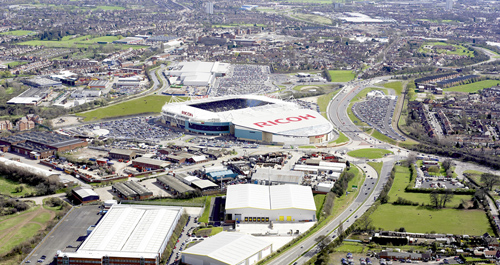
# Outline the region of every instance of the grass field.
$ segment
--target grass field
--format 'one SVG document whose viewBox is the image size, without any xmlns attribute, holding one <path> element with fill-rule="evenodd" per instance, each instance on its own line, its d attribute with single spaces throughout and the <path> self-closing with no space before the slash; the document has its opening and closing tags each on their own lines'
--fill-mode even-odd
<svg viewBox="0 0 500 265">
<path fill-rule="evenodd" d="M 372 132 L 371 136 L 381 141 L 389 143 L 395 145 L 397 144 L 397 141 L 383 134 L 376 130 L 373 130 L 373 134 Z"/>
<path fill-rule="evenodd" d="M 302 20 L 306 20 L 314 23 L 331 25 L 332 24 L 332 20 L 329 18 L 318 15 L 311 14 L 297 13 L 290 16 Z"/>
<path fill-rule="evenodd" d="M 445 87 L 444 91 L 451 92 L 463 92 L 472 93 L 482 89 L 491 87 L 500 84 L 500 80 L 484 80 L 477 82 L 463 85 L 446 88 Z"/>
<path fill-rule="evenodd" d="M 22 192 L 18 193 L 15 192 L 15 188 L 19 186 L 20 184 L 16 182 L 3 178 L 5 177 L 0 177 L 0 194 L 8 195 L 9 196 L 16 197 L 21 196 L 25 194 L 29 194 L 33 192 L 35 192 L 35 188 L 31 186 L 23 184 L 24 188 Z"/>
<path fill-rule="evenodd" d="M 317 103 L 320 109 L 321 114 L 326 118 L 327 118 L 326 112 L 328 105 L 331 100 L 340 90 L 341 89 L 337 89 L 337 90 L 331 92 L 327 94 L 321 96 L 317 98 Z"/>
<path fill-rule="evenodd" d="M 211 198 L 209 197 L 200 197 L 205 199 L 205 207 L 204 211 L 202 215 L 198 220 L 200 222 L 208 223 L 209 219 L 210 212 Z"/>
<path fill-rule="evenodd" d="M 409 168 L 401 166 L 395 166 L 396 170 L 396 175 L 391 189 L 388 194 L 390 203 L 395 201 L 400 197 L 409 200 L 413 202 L 417 202 L 420 204 L 430 204 L 430 197 L 428 193 L 421 193 L 405 192 L 405 188 L 407 187 L 410 182 L 409 180 L 410 174 Z M 473 197 L 470 195 L 454 195 L 452 199 L 446 206 L 452 208 L 458 207 L 462 200 L 468 201 Z"/>
<path fill-rule="evenodd" d="M 333 82 L 347 82 L 352 80 L 355 79 L 356 75 L 353 71 L 349 70 L 329 70 L 330 75 L 332 80 L 330 81 Z"/>
<path fill-rule="evenodd" d="M 399 81 L 386 83 L 385 82 L 384 87 L 392 89 L 396 90 L 395 91 L 396 95 L 400 96 L 402 92 L 403 88 L 403 86 L 402 82 Z"/>
<path fill-rule="evenodd" d="M 316 217 L 319 221 L 321 211 L 322 211 L 323 206 L 326 196 L 326 194 L 314 194 L 314 200 L 316 208 Z"/>
<path fill-rule="evenodd" d="M 85 121 L 99 120 L 99 119 L 115 117 L 131 115 L 145 113 L 159 113 L 164 104 L 168 102 L 172 97 L 168 96 L 151 95 L 145 97 L 139 98 L 109 106 L 93 110 L 87 112 L 75 114 L 78 116 L 85 117 Z"/>
<path fill-rule="evenodd" d="M 112 36 L 108 36 L 98 37 L 93 39 L 89 34 L 84 36 L 77 37 L 73 36 L 64 36 L 61 40 L 57 41 L 53 40 L 48 41 L 38 40 L 34 40 L 17 43 L 17 45 L 21 45 L 40 46 L 42 45 L 46 47 L 59 48 L 74 48 L 72 47 L 80 48 L 86 48 L 98 42 L 96 41 L 106 41 L 112 39 L 114 40 L 119 38 Z M 125 49 L 131 48 L 136 49 L 144 48 L 149 46 L 137 45 L 115 45 L 122 48 Z"/>
<path fill-rule="evenodd" d="M 329 142 L 329 144 L 339 144 L 344 143 L 349 141 L 349 139 L 344 133 L 340 132 L 339 137 L 335 140 Z"/>
<path fill-rule="evenodd" d="M 368 162 L 369 165 L 374 168 L 377 171 L 379 178 L 380 176 L 383 164 L 383 162 Z"/>
<path fill-rule="evenodd" d="M 119 6 L 97 6 L 96 9 L 107 10 L 125 10 L 126 8 Z"/>
<path fill-rule="evenodd" d="M 27 64 L 27 62 L 23 62 L 15 61 L 14 62 L 10 62 L 6 64 L 12 68 L 20 65 Z"/>
<path fill-rule="evenodd" d="M 370 92 L 374 90 L 378 90 L 384 92 L 384 94 L 388 95 L 388 93 L 387 89 L 384 89 L 372 87 L 370 88 L 366 88 L 359 92 L 351 101 L 352 102 L 356 102 L 361 100 L 362 99 L 366 98 L 366 95 Z"/>
<path fill-rule="evenodd" d="M 351 204 L 358 194 L 361 189 L 357 189 L 353 190 L 351 187 L 354 185 L 360 187 L 364 180 L 364 176 L 362 172 L 355 166 L 350 166 L 352 167 L 347 171 L 356 175 L 348 184 L 347 188 L 350 193 L 347 196 L 345 193 L 340 197 L 335 199 L 332 211 L 332 218 L 337 216 L 345 210 L 347 206 Z"/>
<path fill-rule="evenodd" d="M 422 233 L 428 233 L 432 232 L 441 233 L 476 235 L 481 235 L 487 232 L 493 235 L 493 231 L 490 226 L 484 211 L 482 210 L 460 210 L 452 209 L 430 210 L 423 207 L 403 206 L 388 204 L 384 204 L 379 206 L 375 212 L 370 216 L 373 221 L 373 226 L 387 230 L 394 230 L 403 227 L 409 232 Z"/>
<path fill-rule="evenodd" d="M 18 36 L 22 36 L 34 34 L 35 32 L 27 30 L 17 30 L 13 31 L 9 31 L 0 33 L 0 35 L 5 35 Z"/>
<path fill-rule="evenodd" d="M 195 234 L 198 236 L 212 236 L 217 234 L 223 231 L 223 228 L 221 227 L 215 227 L 211 228 L 203 228 L 198 230 Z"/>
<path fill-rule="evenodd" d="M 27 239 L 28 238 L 36 234 L 41 227 L 39 224 L 33 223 L 28 223 L 18 230 L 15 233 L 8 241 L 8 242 L 1 247 L 0 248 L 0 253 L 4 253 L 10 250 L 15 246 L 21 243 Z"/>
<path fill-rule="evenodd" d="M 360 149 L 348 152 L 347 154 L 352 157 L 373 159 L 382 158 L 387 154 L 393 154 L 393 152 L 388 150 L 383 149 L 371 148 L 367 148 L 365 149 Z"/>
<path fill-rule="evenodd" d="M 362 253 L 364 248 L 363 244 L 362 244 L 355 242 L 348 242 L 344 241 L 339 247 L 335 248 L 335 252 L 342 252 L 349 253 L 347 252 L 354 253 Z"/>
<path fill-rule="evenodd" d="M 462 56 L 462 55 L 470 57 L 474 57 L 474 52 L 469 50 L 469 49 L 461 45 L 451 44 L 443 42 L 426 42 L 422 44 L 422 45 L 418 50 L 418 52 L 423 53 L 429 53 L 434 52 L 442 54 L 453 55 L 457 55 Z M 453 46 L 454 50 L 442 49 L 436 48 L 437 45 L 437 47 L 442 46 Z M 435 46 L 433 49 L 429 49 L 423 47 L 428 45 Z"/>
</svg>

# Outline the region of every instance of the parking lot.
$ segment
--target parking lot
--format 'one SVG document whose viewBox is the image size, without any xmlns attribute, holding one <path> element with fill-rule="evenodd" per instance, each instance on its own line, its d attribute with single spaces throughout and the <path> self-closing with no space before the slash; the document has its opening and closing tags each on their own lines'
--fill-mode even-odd
<svg viewBox="0 0 500 265">
<path fill-rule="evenodd" d="M 87 229 L 88 227 L 97 223 L 102 216 L 98 214 L 100 210 L 98 205 L 92 205 L 88 206 L 74 207 L 71 211 L 59 224 L 36 248 L 32 255 L 26 258 L 32 262 L 30 263 L 36 263 L 44 254 L 46 257 L 44 261 L 37 264 L 55 264 L 53 259 L 59 249 L 60 250 L 66 252 L 74 252 L 78 246 L 82 243 L 85 238 Z"/>
<path fill-rule="evenodd" d="M 269 66 L 251 65 L 238 65 L 230 65 L 230 70 L 227 76 L 217 79 L 216 84 L 212 89 L 213 90 L 209 93 L 214 96 L 236 95 L 251 94 L 257 93 L 260 94 L 274 91 L 278 89 L 270 83 L 268 83 L 270 74 Z"/>
<path fill-rule="evenodd" d="M 397 101 L 397 97 L 394 98 L 385 96 L 377 96 L 375 97 L 371 97 L 364 101 L 354 104 L 353 109 L 353 113 L 361 120 L 374 128 L 381 133 L 393 139 L 398 140 L 404 140 L 404 137 L 395 131 L 392 126 L 392 119 L 395 108 Z"/>
</svg>

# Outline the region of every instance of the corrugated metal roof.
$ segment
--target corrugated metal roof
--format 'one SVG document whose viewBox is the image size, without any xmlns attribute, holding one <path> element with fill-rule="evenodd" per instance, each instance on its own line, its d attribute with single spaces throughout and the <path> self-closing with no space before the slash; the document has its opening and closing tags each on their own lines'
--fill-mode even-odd
<svg viewBox="0 0 500 265">
<path fill-rule="evenodd" d="M 261 239 L 250 235 L 234 232 L 222 232 L 214 236 L 183 251 L 182 252 L 183 255 L 189 255 L 206 256 L 227 264 L 237 264 L 254 255 L 264 249 L 272 245 L 272 244 Z"/>
<path fill-rule="evenodd" d="M 81 199 L 85 198 L 89 196 L 99 196 L 94 190 L 87 188 L 78 187 L 74 189 L 73 188 L 73 193 L 74 192 L 79 195 Z"/>
<path fill-rule="evenodd" d="M 316 208 L 313 197 L 311 187 L 307 186 L 293 185 L 289 184 L 285 185 L 266 186 L 262 185 L 246 184 L 228 186 L 227 192 L 226 209 L 252 208 L 267 209 L 271 210 L 292 208 L 312 210 L 316 211 Z"/>
<path fill-rule="evenodd" d="M 280 170 L 269 168 L 257 168 L 256 172 L 252 176 L 252 180 L 264 180 L 274 182 L 293 183 L 300 184 L 304 175 L 304 173 L 300 171 L 292 171 Z"/>
</svg>

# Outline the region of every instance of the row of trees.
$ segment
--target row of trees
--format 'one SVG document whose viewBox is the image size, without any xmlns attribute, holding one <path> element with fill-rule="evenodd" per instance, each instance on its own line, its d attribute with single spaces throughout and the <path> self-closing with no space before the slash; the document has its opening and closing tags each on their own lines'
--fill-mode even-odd
<svg viewBox="0 0 500 265">
<path fill-rule="evenodd" d="M 59 181 L 57 176 L 45 177 L 32 172 L 29 169 L 11 166 L 1 163 L 0 166 L 0 175 L 2 175 L 7 179 L 12 180 L 12 181 L 29 185 L 35 187 L 36 192 L 28 196 L 40 196 L 44 195 L 53 194 L 59 189 L 65 187 Z"/>
</svg>

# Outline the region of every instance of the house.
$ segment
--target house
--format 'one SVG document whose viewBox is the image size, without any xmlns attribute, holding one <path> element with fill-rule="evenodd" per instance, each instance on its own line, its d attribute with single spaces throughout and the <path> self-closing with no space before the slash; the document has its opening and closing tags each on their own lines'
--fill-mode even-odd
<svg viewBox="0 0 500 265">
<path fill-rule="evenodd" d="M 11 121 L 9 120 L 3 120 L 1 121 L 0 122 L 0 131 L 7 130 L 11 130 L 13 129 L 13 125 Z"/>
</svg>

